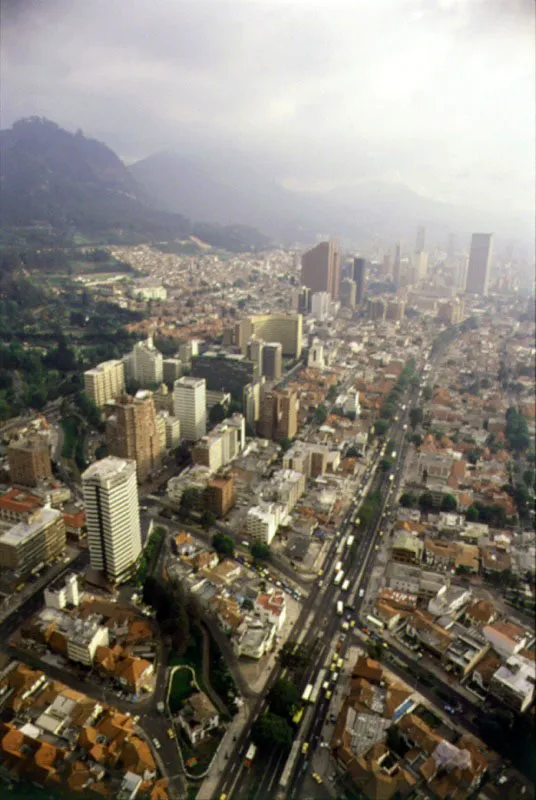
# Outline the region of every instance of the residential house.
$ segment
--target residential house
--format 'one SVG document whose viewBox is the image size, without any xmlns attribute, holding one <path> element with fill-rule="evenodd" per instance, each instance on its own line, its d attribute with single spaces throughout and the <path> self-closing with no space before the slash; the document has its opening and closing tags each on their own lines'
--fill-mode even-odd
<svg viewBox="0 0 536 800">
<path fill-rule="evenodd" d="M 202 692 L 196 692 L 189 697 L 180 711 L 177 717 L 179 723 L 181 727 L 185 732 L 189 740 L 194 746 L 205 739 L 219 724 L 219 715 L 217 710 L 207 695 Z"/>
</svg>

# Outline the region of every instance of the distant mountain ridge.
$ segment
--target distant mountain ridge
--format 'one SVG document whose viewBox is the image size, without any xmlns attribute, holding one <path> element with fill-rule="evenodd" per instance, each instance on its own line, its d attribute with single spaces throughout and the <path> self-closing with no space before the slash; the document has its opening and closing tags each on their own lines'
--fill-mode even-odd
<svg viewBox="0 0 536 800">
<path fill-rule="evenodd" d="M 216 225 L 191 223 L 181 212 L 163 210 L 154 205 L 148 192 L 136 179 L 116 154 L 104 144 L 84 136 L 82 132 L 70 133 L 49 120 L 33 117 L 16 122 L 11 129 L 0 131 L 0 184 L 1 188 L 0 227 L 4 232 L 14 229 L 35 229 L 48 226 L 60 237 L 68 238 L 77 232 L 96 239 L 121 240 L 130 236 L 136 239 L 166 240 L 185 237 L 196 232 L 210 244 L 231 249 L 242 249 L 265 246 L 269 239 L 246 225 L 235 225 L 229 230 Z"/>
</svg>

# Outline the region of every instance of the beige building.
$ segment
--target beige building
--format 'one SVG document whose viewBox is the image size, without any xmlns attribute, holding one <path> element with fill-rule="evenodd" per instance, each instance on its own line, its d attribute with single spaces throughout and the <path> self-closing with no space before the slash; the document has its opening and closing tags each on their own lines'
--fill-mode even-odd
<svg viewBox="0 0 536 800">
<path fill-rule="evenodd" d="M 302 266 L 301 283 L 305 286 L 310 288 L 312 292 L 328 292 L 334 301 L 339 295 L 340 271 L 340 250 L 338 242 L 332 239 L 320 243 L 302 255 Z"/>
<path fill-rule="evenodd" d="M 15 525 L 0 536 L 0 568 L 13 571 L 22 578 L 27 577 L 37 567 L 48 564 L 65 550 L 66 542 L 65 523 L 61 511 L 48 507 L 44 507 L 36 511 L 26 520 Z"/>
<path fill-rule="evenodd" d="M 11 483 L 27 486 L 36 486 L 40 479 L 48 479 L 52 477 L 52 468 L 47 438 L 39 435 L 35 435 L 12 441 L 8 447 L 8 459 Z"/>
<path fill-rule="evenodd" d="M 125 395 L 115 402 L 113 413 L 107 420 L 106 441 L 110 454 L 119 458 L 131 459 L 136 462 L 138 478 L 140 482 L 146 480 L 151 473 L 159 466 L 162 451 L 154 404 L 150 393 L 139 392 L 135 398 Z M 165 442 L 165 422 L 163 437 Z"/>
<path fill-rule="evenodd" d="M 123 360 L 110 360 L 99 364 L 94 368 L 84 372 L 84 389 L 93 402 L 99 407 L 103 406 L 108 402 L 122 395 L 125 391 L 125 372 Z"/>
<path fill-rule="evenodd" d="M 245 318 L 236 325 L 232 339 L 234 344 L 239 347 L 244 356 L 247 352 L 248 343 L 253 336 L 266 342 L 279 342 L 282 346 L 283 356 L 300 357 L 302 348 L 303 326 L 303 319 L 301 314 L 272 313 L 256 315 Z"/>
</svg>

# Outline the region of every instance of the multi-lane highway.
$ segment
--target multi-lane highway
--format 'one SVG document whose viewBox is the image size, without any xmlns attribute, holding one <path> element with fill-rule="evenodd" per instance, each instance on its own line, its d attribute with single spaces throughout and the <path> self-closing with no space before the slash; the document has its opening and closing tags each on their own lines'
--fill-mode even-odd
<svg viewBox="0 0 536 800">
<path fill-rule="evenodd" d="M 302 690 L 308 682 L 314 683 L 321 669 L 329 668 L 336 643 L 342 633 L 341 626 L 343 622 L 358 622 L 364 591 L 372 571 L 377 538 L 391 502 L 396 499 L 405 451 L 405 433 L 410 406 L 416 401 L 418 389 L 408 387 L 401 398 L 397 419 L 391 427 L 390 438 L 395 442 L 396 456 L 389 474 L 381 471 L 382 450 L 380 443 L 373 454 L 355 498 L 347 511 L 324 563 L 323 575 L 305 603 L 294 630 L 300 632 L 296 639 L 314 649 L 314 660 L 303 680 Z M 273 684 L 285 671 L 277 666 L 271 675 L 264 693 L 257 703 L 228 763 L 228 768 L 218 787 L 215 798 L 224 792 L 230 800 L 248 797 L 299 797 L 303 795 L 302 784 L 308 772 L 311 756 L 320 739 L 320 733 L 329 712 L 330 701 L 324 691 L 320 691 L 318 700 L 307 708 L 295 737 L 300 744 L 294 761 L 273 753 L 268 762 L 261 754 L 249 769 L 242 764 L 253 723 L 266 706 L 266 695 Z M 362 500 L 370 493 L 378 493 L 380 501 L 373 517 L 363 529 L 355 526 Z M 336 564 L 341 561 L 350 591 L 342 592 L 341 583 L 335 585 Z M 344 659 L 353 635 L 351 628 L 340 645 L 339 656 Z M 331 682 L 330 689 L 336 691 L 333 673 L 328 671 L 326 678 Z M 354 534 L 355 542 L 349 548 L 342 543 Z M 337 606 L 338 600 L 344 604 L 343 617 L 338 613 Z M 306 742 L 308 746 L 306 753 L 302 753 L 301 745 Z"/>
</svg>

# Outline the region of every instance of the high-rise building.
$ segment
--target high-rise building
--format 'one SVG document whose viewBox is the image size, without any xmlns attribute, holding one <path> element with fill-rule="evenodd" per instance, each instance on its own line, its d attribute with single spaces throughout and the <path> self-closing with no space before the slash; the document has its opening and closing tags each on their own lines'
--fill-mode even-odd
<svg viewBox="0 0 536 800">
<path fill-rule="evenodd" d="M 324 345 L 316 338 L 312 343 L 309 349 L 308 355 L 307 366 L 310 367 L 323 369 L 325 365 L 324 352 Z"/>
<path fill-rule="evenodd" d="M 387 305 L 386 314 L 386 318 L 391 321 L 400 322 L 403 320 L 405 313 L 405 309 L 406 305 L 405 301 L 401 300 L 390 300 Z"/>
<path fill-rule="evenodd" d="M 268 342 L 264 344 L 262 355 L 262 375 L 273 380 L 279 380 L 282 375 L 282 345 L 278 342 Z"/>
<path fill-rule="evenodd" d="M 416 241 L 416 246 L 415 248 L 417 252 L 423 251 L 425 247 L 425 226 L 419 226 L 417 230 Z"/>
<path fill-rule="evenodd" d="M 417 283 L 426 279 L 428 271 L 428 253 L 421 250 L 415 252 L 413 258 L 413 283 Z"/>
<path fill-rule="evenodd" d="M 298 415 L 299 403 L 297 393 L 290 389 L 277 390 L 264 390 L 261 397 L 261 407 L 258 428 L 259 436 L 277 441 L 281 441 L 285 439 L 291 439 L 296 435 L 298 428 Z"/>
<path fill-rule="evenodd" d="M 187 341 L 180 344 L 179 351 L 180 360 L 183 362 L 190 362 L 193 356 L 199 355 L 199 347 L 200 341 L 196 339 L 192 339 Z"/>
<path fill-rule="evenodd" d="M 96 570 L 104 573 L 107 579 L 114 583 L 120 583 L 128 579 L 132 574 L 142 549 L 139 513 L 137 479 L 135 462 L 110 456 L 94 463 L 82 474 L 82 486 L 85 506 L 91 566 Z"/>
<path fill-rule="evenodd" d="M 303 318 L 301 314 L 270 313 L 272 314 L 262 314 L 246 317 L 236 324 L 232 340 L 232 344 L 240 348 L 242 353 L 246 355 L 248 342 L 253 335 L 265 341 L 281 343 L 283 356 L 300 357 L 302 348 L 303 324 Z"/>
<path fill-rule="evenodd" d="M 259 376 L 262 374 L 264 340 L 260 339 L 254 336 L 249 339 L 247 346 L 247 350 L 246 355 L 247 359 L 256 365 L 256 375 Z"/>
<path fill-rule="evenodd" d="M 483 233 L 474 233 L 472 237 L 466 285 L 466 291 L 469 293 L 487 296 L 493 253 L 493 234 Z"/>
<path fill-rule="evenodd" d="M 312 314 L 317 320 L 322 321 L 328 317 L 330 309 L 331 295 L 327 292 L 316 292 L 312 294 Z"/>
<path fill-rule="evenodd" d="M 301 280 L 302 284 L 310 288 L 312 292 L 328 292 L 334 300 L 338 299 L 339 293 L 340 271 L 340 249 L 338 243 L 334 239 L 320 243 L 302 255 L 302 275 Z"/>
<path fill-rule="evenodd" d="M 233 476 L 222 476 L 224 477 L 214 476 L 208 483 L 205 493 L 205 500 L 207 509 L 218 516 L 225 516 L 230 509 L 234 505 L 236 494 L 234 488 Z"/>
<path fill-rule="evenodd" d="M 384 255 L 383 259 L 382 272 L 382 277 L 390 277 L 392 273 L 391 262 L 391 256 L 389 253 Z"/>
<path fill-rule="evenodd" d="M 174 383 L 174 415 L 180 419 L 181 434 L 184 439 L 194 442 L 206 434 L 206 380 L 197 378 L 184 376 Z"/>
<path fill-rule="evenodd" d="M 125 391 L 125 368 L 122 360 L 110 360 L 99 364 L 94 368 L 84 372 L 84 389 L 93 402 L 99 407 L 101 407 L 111 400 L 122 395 Z"/>
<path fill-rule="evenodd" d="M 183 373 L 183 366 L 181 360 L 178 358 L 165 358 L 163 361 L 163 382 L 168 385 L 173 385 L 174 381 L 180 378 Z"/>
<path fill-rule="evenodd" d="M 369 298 L 367 305 L 367 314 L 369 319 L 374 320 L 385 320 L 386 312 L 386 302 L 381 298 L 373 300 Z"/>
<path fill-rule="evenodd" d="M 393 281 L 397 289 L 400 285 L 401 258 L 400 256 L 400 243 L 397 243 L 395 249 L 395 254 L 393 266 Z"/>
<path fill-rule="evenodd" d="M 48 441 L 44 436 L 36 435 L 13 440 L 9 443 L 7 454 L 10 474 L 10 482 L 26 486 L 36 486 L 40 480 L 52 478 L 52 469 Z"/>
<path fill-rule="evenodd" d="M 366 259 L 359 257 L 355 257 L 353 264 L 353 279 L 356 285 L 356 305 L 361 306 L 364 299 L 366 287 Z"/>
<path fill-rule="evenodd" d="M 351 278 L 345 278 L 341 281 L 340 292 L 340 299 L 342 308 L 355 309 L 356 303 L 356 282 Z"/>
<path fill-rule="evenodd" d="M 142 388 L 150 388 L 155 385 L 160 385 L 163 381 L 163 356 L 154 345 L 152 336 L 149 336 L 146 341 L 140 342 L 136 344 L 130 354 L 124 358 L 127 381 L 136 384 Z"/>
<path fill-rule="evenodd" d="M 242 404 L 246 421 L 253 429 L 260 417 L 261 393 L 262 387 L 265 381 L 265 377 L 261 377 L 260 379 L 244 387 L 242 399 Z"/>
<path fill-rule="evenodd" d="M 155 406 L 150 392 L 140 390 L 135 398 L 126 394 L 115 402 L 112 413 L 107 420 L 106 435 L 106 441 L 110 455 L 120 458 L 136 461 L 138 480 L 141 482 L 147 479 L 159 466 L 161 459 L 162 451 L 159 433 L 157 426 Z M 164 447 L 165 445 L 165 426 L 164 428 Z"/>
<path fill-rule="evenodd" d="M 66 542 L 66 534 L 65 523 L 61 511 L 47 507 L 38 509 L 25 520 L 18 523 L 0 535 L 0 570 L 5 570 L 23 580 L 27 578 L 36 567 L 49 564 L 65 550 Z"/>
<path fill-rule="evenodd" d="M 312 293 L 310 288 L 306 286 L 302 286 L 298 294 L 297 310 L 302 314 L 308 315 L 311 311 Z"/>
</svg>

